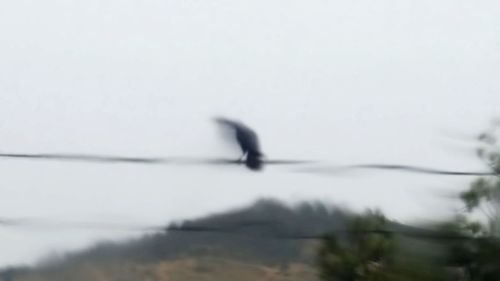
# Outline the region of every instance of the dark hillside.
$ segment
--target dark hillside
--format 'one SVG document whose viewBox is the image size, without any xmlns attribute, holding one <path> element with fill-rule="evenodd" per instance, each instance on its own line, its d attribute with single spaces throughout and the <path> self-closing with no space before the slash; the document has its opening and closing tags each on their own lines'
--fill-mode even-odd
<svg viewBox="0 0 500 281">
<path fill-rule="evenodd" d="M 71 255 L 73 260 L 95 259 L 128 259 L 148 261 L 153 261 L 194 256 L 217 256 L 258 261 L 265 263 L 275 263 L 306 262 L 311 261 L 311 257 L 306 254 L 304 250 L 306 246 L 311 244 L 311 240 L 297 238 L 326 233 L 333 230 L 344 228 L 346 215 L 339 210 L 317 203 L 301 203 L 294 207 L 290 207 L 278 201 L 265 199 L 258 201 L 249 207 L 170 225 L 164 232 L 146 236 L 140 239 L 126 243 L 102 243 L 82 253 Z"/>
</svg>

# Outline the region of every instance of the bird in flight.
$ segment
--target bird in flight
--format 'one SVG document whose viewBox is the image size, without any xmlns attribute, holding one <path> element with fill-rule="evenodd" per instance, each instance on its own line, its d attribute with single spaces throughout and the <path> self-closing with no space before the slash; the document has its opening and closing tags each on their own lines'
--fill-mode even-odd
<svg viewBox="0 0 500 281">
<path fill-rule="evenodd" d="M 239 163 L 243 161 L 248 168 L 252 170 L 261 170 L 263 165 L 262 157 L 264 156 L 260 149 L 259 140 L 257 135 L 254 130 L 250 128 L 244 124 L 240 122 L 222 117 L 218 117 L 214 119 L 217 123 L 228 128 L 232 131 L 234 139 L 238 144 L 241 149 L 243 154 L 239 160 Z"/>
</svg>

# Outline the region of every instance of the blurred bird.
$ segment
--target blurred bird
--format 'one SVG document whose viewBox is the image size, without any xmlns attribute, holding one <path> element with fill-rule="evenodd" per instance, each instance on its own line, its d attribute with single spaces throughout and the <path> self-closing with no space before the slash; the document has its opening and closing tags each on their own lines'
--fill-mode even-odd
<svg viewBox="0 0 500 281">
<path fill-rule="evenodd" d="M 243 154 L 239 161 L 243 161 L 248 168 L 252 170 L 258 170 L 262 169 L 262 165 L 263 163 L 262 159 L 263 155 L 261 151 L 257 135 L 252 129 L 240 122 L 221 117 L 214 118 L 217 123 L 227 127 L 234 132 L 234 138 L 242 150 Z"/>
</svg>

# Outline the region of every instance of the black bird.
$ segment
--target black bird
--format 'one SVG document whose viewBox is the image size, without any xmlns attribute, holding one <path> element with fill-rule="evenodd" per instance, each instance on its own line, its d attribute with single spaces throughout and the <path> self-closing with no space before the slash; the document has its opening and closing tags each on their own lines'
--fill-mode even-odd
<svg viewBox="0 0 500 281">
<path fill-rule="evenodd" d="M 262 157 L 264 156 L 260 150 L 260 147 L 257 135 L 252 129 L 240 122 L 221 117 L 215 118 L 215 120 L 218 123 L 229 128 L 234 132 L 234 136 L 243 153 L 243 154 L 239 161 L 244 161 L 245 165 L 250 169 L 254 170 L 258 170 L 262 169 L 262 163 L 263 165 Z"/>
</svg>

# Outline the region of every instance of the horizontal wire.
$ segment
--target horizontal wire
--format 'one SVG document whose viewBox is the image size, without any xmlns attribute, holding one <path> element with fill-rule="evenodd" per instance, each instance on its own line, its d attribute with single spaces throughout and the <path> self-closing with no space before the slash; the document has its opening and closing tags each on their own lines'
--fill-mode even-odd
<svg viewBox="0 0 500 281">
<path fill-rule="evenodd" d="M 87 222 L 57 222 L 37 219 L 12 219 L 0 218 L 0 225 L 7 227 L 30 227 L 64 229 L 89 229 L 135 231 L 161 231 L 184 232 L 208 232 L 231 233 L 242 234 L 238 230 L 242 225 L 229 228 L 212 227 L 202 226 L 169 226 L 118 224 Z M 33 160 L 76 161 L 92 162 L 113 163 L 150 164 L 212 164 L 216 165 L 225 164 L 243 164 L 245 161 L 231 159 L 209 158 L 167 157 L 132 157 L 101 155 L 81 154 L 56 154 L 0 153 L 0 158 L 7 158 Z M 315 170 L 307 170 L 314 173 L 327 174 L 359 169 L 392 170 L 402 171 L 425 174 L 447 175 L 458 176 L 494 176 L 499 174 L 494 172 L 481 172 L 459 171 L 443 170 L 417 166 L 389 164 L 360 164 L 356 165 L 332 166 Z M 421 233 L 417 234 L 408 232 L 380 230 L 367 230 L 360 232 L 368 233 L 391 234 L 389 233 L 401 234 L 407 236 L 413 236 L 442 239 L 472 239 L 469 236 L 441 235 Z M 267 159 L 262 161 L 268 165 L 310 164 L 321 163 L 318 161 L 294 160 L 271 160 Z M 319 239 L 323 238 L 325 234 L 313 234 L 311 235 L 290 235 L 274 237 L 284 239 Z M 353 232 L 345 230 L 331 230 L 337 232 Z"/>
<path fill-rule="evenodd" d="M 0 153 L 0 158 L 32 160 L 72 161 L 108 163 L 151 164 L 190 165 L 202 164 L 200 165 L 238 165 L 246 163 L 242 160 L 217 158 L 200 158 L 178 157 L 132 157 L 103 155 L 81 154 L 64 154 L 60 153 L 48 154 L 7 153 L 6 153 Z M 358 164 L 354 165 L 343 165 L 331 166 L 301 170 L 305 172 L 323 174 L 333 174 L 350 170 L 361 169 L 386 170 L 403 171 L 424 174 L 444 175 L 455 176 L 495 176 L 500 174 L 496 172 L 468 171 L 457 171 L 432 168 L 418 166 L 394 164 Z M 262 164 L 269 165 L 293 165 L 320 164 L 320 161 L 285 159 L 264 159 Z"/>
<path fill-rule="evenodd" d="M 163 226 L 157 226 L 134 224 L 115 223 L 103 222 L 78 222 L 60 221 L 56 221 L 44 219 L 14 219 L 0 218 L 0 226 L 8 227 L 13 228 L 25 228 L 52 229 L 73 229 L 96 230 L 111 230 L 134 231 L 143 231 L 162 230 L 166 228 Z"/>
<path fill-rule="evenodd" d="M 301 170 L 304 172 L 320 174 L 329 174 L 333 175 L 354 170 L 383 170 L 408 172 L 412 173 L 423 174 L 442 175 L 453 176 L 497 176 L 500 174 L 496 172 L 478 171 L 464 171 L 448 170 L 433 168 L 418 166 L 395 164 L 354 164 L 356 165 L 333 166 L 324 166 L 316 168 L 310 168 Z"/>
<path fill-rule="evenodd" d="M 103 155 L 60 153 L 34 153 L 30 154 L 26 153 L 0 153 L 0 158 L 9 158 L 31 160 L 43 160 L 66 161 L 98 162 L 109 163 L 115 163 L 150 164 L 244 164 L 246 161 L 241 160 L 218 158 L 201 158 L 179 157 L 133 157 L 121 156 Z M 313 161 L 297 160 L 286 160 L 282 159 L 280 160 L 263 160 L 262 163 L 270 165 L 278 165 L 283 164 L 287 165 L 294 164 L 301 164 L 314 163 Z"/>
<path fill-rule="evenodd" d="M 434 230 L 430 230 L 422 228 L 416 228 L 412 230 L 380 229 L 365 229 L 355 230 L 343 228 L 333 228 L 321 233 L 282 234 L 262 234 L 258 235 L 244 230 L 247 228 L 266 225 L 271 226 L 280 226 L 273 221 L 250 221 L 237 223 L 229 226 L 186 225 L 182 226 L 170 225 L 172 226 L 146 225 L 141 225 L 110 223 L 86 222 L 57 222 L 37 219 L 10 219 L 0 218 L 0 226 L 15 228 L 32 228 L 32 227 L 58 230 L 63 229 L 107 230 L 132 231 L 138 231 L 149 232 L 153 231 L 160 232 L 203 233 L 214 233 L 240 235 L 261 238 L 292 240 L 318 240 L 323 239 L 331 234 L 369 234 L 392 235 L 398 235 L 420 239 L 447 240 L 492 240 L 499 241 L 497 237 L 476 237 L 458 234 L 442 233 Z"/>
</svg>

